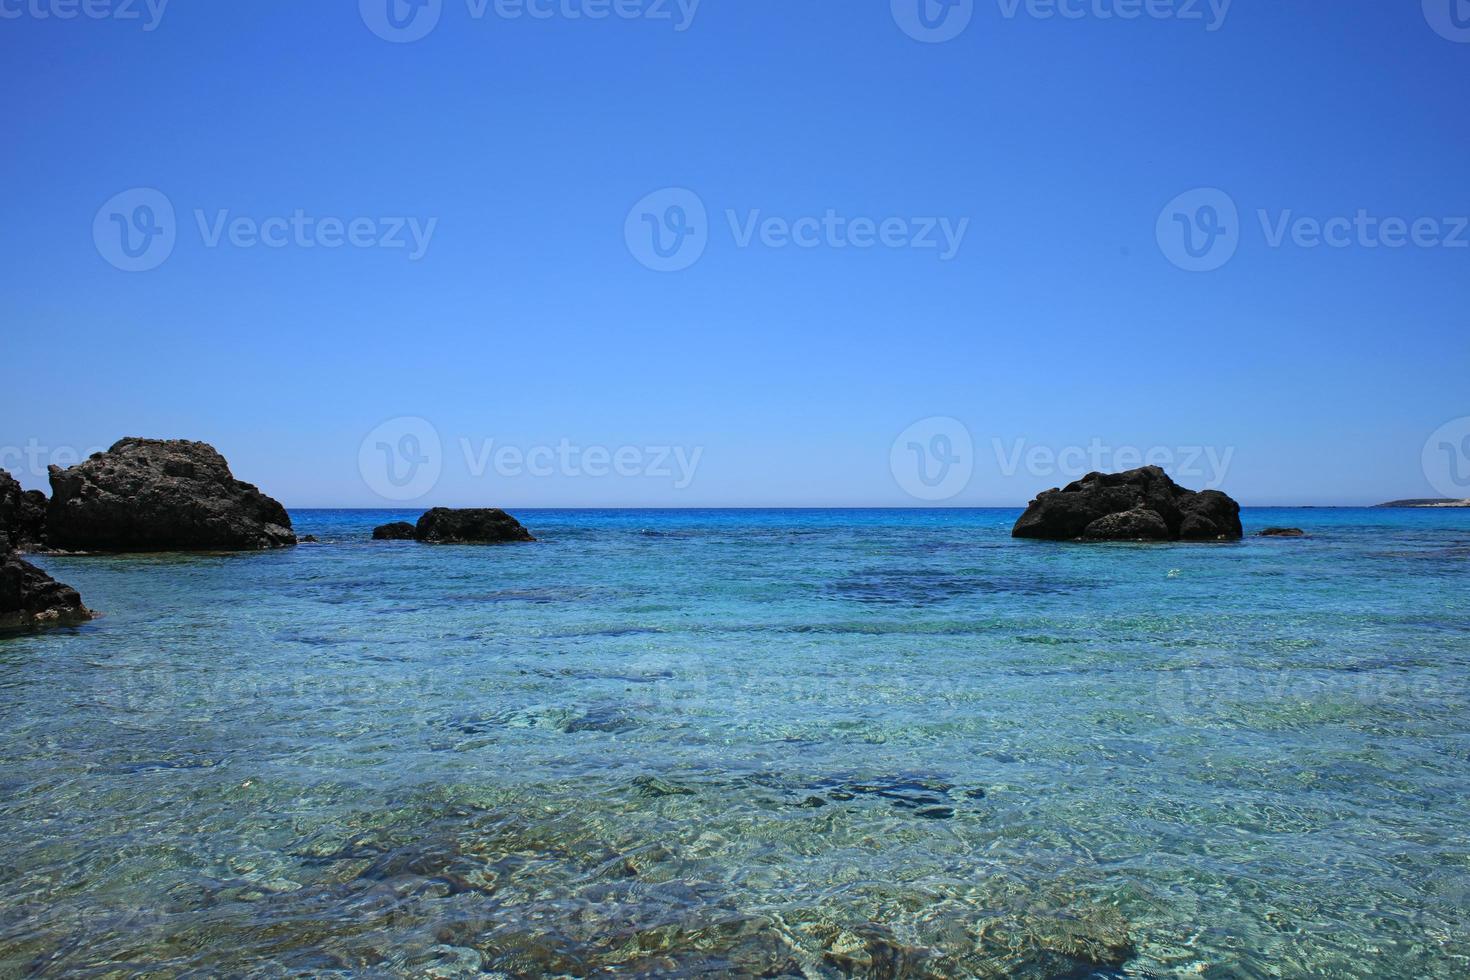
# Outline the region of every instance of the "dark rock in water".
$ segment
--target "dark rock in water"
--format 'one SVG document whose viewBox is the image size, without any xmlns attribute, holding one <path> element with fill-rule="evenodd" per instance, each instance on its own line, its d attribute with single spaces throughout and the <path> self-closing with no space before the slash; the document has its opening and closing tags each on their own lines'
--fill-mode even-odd
<svg viewBox="0 0 1470 980">
<path fill-rule="evenodd" d="M 319 539 L 315 535 L 307 534 L 298 539 L 298 543 L 319 543 Z"/>
<path fill-rule="evenodd" d="M 1265 537 L 1273 537 L 1298 538 L 1307 536 L 1303 530 L 1296 528 L 1270 527 L 1261 531 L 1258 536 Z"/>
<path fill-rule="evenodd" d="M 396 522 L 376 527 L 372 534 L 373 540 L 415 540 L 416 532 L 415 525 L 408 522 Z"/>
<path fill-rule="evenodd" d="M 418 521 L 415 531 L 416 540 L 429 543 L 487 543 L 530 542 L 536 540 L 518 521 L 500 509 L 459 509 L 435 508 L 424 514 Z"/>
<path fill-rule="evenodd" d="M 1160 467 L 1150 466 L 1115 474 L 1092 473 L 1062 489 L 1047 490 L 1032 501 L 1013 529 L 1013 537 L 1053 540 L 1237 540 L 1243 535 L 1238 504 L 1224 493 L 1212 490 L 1196 492 L 1179 487 Z"/>
<path fill-rule="evenodd" d="M 675 796 L 691 796 L 696 795 L 694 790 L 668 782 L 654 776 L 644 775 L 635 778 L 632 782 L 633 786 L 641 796 L 652 798 L 659 798 Z"/>
<path fill-rule="evenodd" d="M 40 491 L 25 491 L 13 476 L 0 468 L 0 550 L 16 549 L 29 550 L 44 547 L 47 500 Z"/>
<path fill-rule="evenodd" d="M 941 806 L 931 806 L 922 808 L 915 811 L 916 816 L 925 819 L 935 820 L 942 819 L 949 819 L 953 818 L 955 811 L 953 807 L 940 805 Z"/>
<path fill-rule="evenodd" d="M 12 553 L 0 558 L 0 627 L 20 627 L 74 624 L 91 619 L 96 615 L 86 608 L 76 590 L 58 582 L 39 569 Z"/>
<path fill-rule="evenodd" d="M 200 442 L 127 438 L 69 470 L 49 467 L 53 494 L 47 516 L 48 545 L 54 549 L 94 551 L 257 550 L 297 544 L 286 509 L 255 487 L 234 478 L 225 459 L 212 447 Z"/>
</svg>

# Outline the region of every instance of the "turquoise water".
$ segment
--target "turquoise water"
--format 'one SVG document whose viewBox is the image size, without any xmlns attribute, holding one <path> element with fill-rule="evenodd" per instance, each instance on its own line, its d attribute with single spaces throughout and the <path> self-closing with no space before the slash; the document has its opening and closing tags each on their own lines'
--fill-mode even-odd
<svg viewBox="0 0 1470 980">
<path fill-rule="evenodd" d="M 1061 545 L 1009 539 L 1015 511 L 520 512 L 542 543 L 489 549 L 367 542 L 371 526 L 418 512 L 295 512 L 297 529 L 324 542 L 268 555 L 39 559 L 106 617 L 86 627 L 0 639 L 0 840 L 0 975 L 627 976 L 1466 976 L 1470 957 L 1470 511 L 1250 510 L 1246 526 L 1301 525 L 1312 538 L 1222 545 Z"/>
</svg>

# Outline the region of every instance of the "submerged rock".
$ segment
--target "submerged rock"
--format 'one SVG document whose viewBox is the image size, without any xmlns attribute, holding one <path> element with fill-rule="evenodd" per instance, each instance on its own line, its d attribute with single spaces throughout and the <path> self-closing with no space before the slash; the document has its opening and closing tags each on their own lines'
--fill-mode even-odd
<svg viewBox="0 0 1470 980">
<path fill-rule="evenodd" d="M 1196 492 L 1178 486 L 1160 467 L 1150 466 L 1115 474 L 1092 473 L 1064 488 L 1046 491 L 1032 501 L 1013 529 L 1013 537 L 1055 540 L 1115 541 L 1120 540 L 1236 540 L 1243 536 L 1238 504 L 1226 494 L 1212 490 Z"/>
<path fill-rule="evenodd" d="M 286 509 L 254 486 L 235 479 L 225 459 L 212 447 L 202 442 L 126 438 L 71 469 L 49 467 L 53 495 L 47 514 L 48 544 L 53 548 L 93 551 L 258 550 L 297 544 Z"/>
<path fill-rule="evenodd" d="M 47 501 L 45 495 L 39 491 L 26 491 L 10 473 L 0 468 L 0 552 L 12 548 L 23 550 L 33 550 L 44 546 Z"/>
<path fill-rule="evenodd" d="M 413 540 L 416 535 L 415 525 L 408 522 L 395 522 L 375 528 L 372 534 L 373 540 Z"/>
<path fill-rule="evenodd" d="M 56 581 L 44 572 L 10 552 L 0 559 L 0 627 L 21 627 L 74 624 L 92 619 L 95 614 L 85 607 L 78 592 L 74 589 Z"/>
<path fill-rule="evenodd" d="M 534 537 L 516 519 L 499 509 L 459 509 L 435 508 L 422 515 L 415 528 L 415 540 L 428 543 L 499 543 L 536 541 Z"/>
<path fill-rule="evenodd" d="M 1306 537 L 1305 532 L 1298 528 L 1269 527 L 1261 531 L 1258 536 L 1265 537 L 1276 537 L 1295 538 Z"/>
</svg>

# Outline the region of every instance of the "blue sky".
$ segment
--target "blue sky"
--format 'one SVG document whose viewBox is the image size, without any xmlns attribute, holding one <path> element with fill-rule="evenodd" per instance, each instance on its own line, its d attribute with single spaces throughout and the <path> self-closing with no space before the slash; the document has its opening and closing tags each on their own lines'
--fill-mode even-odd
<svg viewBox="0 0 1470 980">
<path fill-rule="evenodd" d="M 1218 484 L 1247 504 L 1350 504 L 1441 492 L 1447 477 L 1426 462 L 1445 444 L 1468 452 L 1470 232 L 1465 230 L 1470 6 L 1347 0 L 1341 3 L 1069 0 L 1062 6 L 996 0 L 926 11 L 944 41 L 922 42 L 915 1 L 535 0 L 536 18 L 514 0 L 395 9 L 419 40 L 393 40 L 386 0 L 154 5 L 92 0 L 95 17 L 62 18 L 69 0 L 0 0 L 1 156 L 6 377 L 0 400 L 0 461 L 30 486 L 44 486 L 44 463 L 133 435 L 205 439 L 287 506 L 1013 505 L 1090 467 L 1097 446 L 1102 466 L 1152 452 L 1189 485 Z M 649 245 L 653 228 L 682 250 L 664 272 Z M 1193 260 L 1169 229 L 1215 247 Z M 905 470 L 908 459 L 948 481 L 936 489 Z M 1333 244 L 1314 244 L 1313 221 L 1330 225 Z M 1390 247 L 1396 218 L 1416 239 Z"/>
</svg>

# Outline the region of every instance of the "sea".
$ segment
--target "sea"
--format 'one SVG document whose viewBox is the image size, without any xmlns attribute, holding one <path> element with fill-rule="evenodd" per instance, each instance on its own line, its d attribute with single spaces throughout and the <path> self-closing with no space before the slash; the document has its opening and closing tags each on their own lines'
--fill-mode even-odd
<svg viewBox="0 0 1470 980">
<path fill-rule="evenodd" d="M 1470 510 L 1246 509 L 1246 540 L 1227 544 L 1069 544 L 1011 539 L 1016 510 L 518 510 L 537 544 L 475 547 L 370 541 L 371 528 L 419 511 L 293 511 L 297 531 L 321 542 L 263 554 L 35 558 L 104 615 L 84 626 L 0 637 L 0 976 L 173 977 L 1467 977 L 1470 968 Z M 1300 540 L 1254 537 L 1270 524 L 1304 528 Z"/>
</svg>

